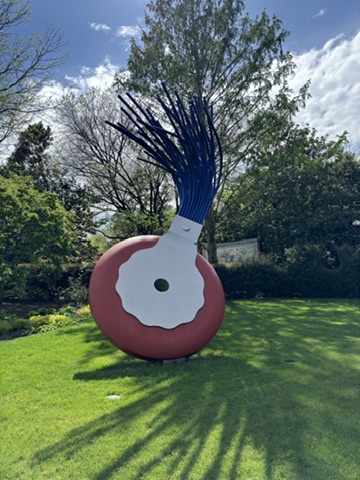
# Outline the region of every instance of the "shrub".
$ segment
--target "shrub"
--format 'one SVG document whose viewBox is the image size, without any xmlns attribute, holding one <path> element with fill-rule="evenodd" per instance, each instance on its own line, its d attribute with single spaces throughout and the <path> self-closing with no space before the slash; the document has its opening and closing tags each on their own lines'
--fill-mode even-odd
<svg viewBox="0 0 360 480">
<path fill-rule="evenodd" d="M 51 323 L 51 315 L 34 315 L 29 318 L 29 322 L 30 322 L 32 328 L 35 330 L 43 326 L 48 325 Z"/>
<path fill-rule="evenodd" d="M 13 331 L 23 333 L 21 334 L 25 334 L 30 333 L 31 329 L 31 325 L 28 319 L 16 318 L 13 327 Z"/>
<path fill-rule="evenodd" d="M 14 317 L 16 316 L 5 314 L 0 314 L 0 335 L 5 335 L 9 333 L 17 333 L 26 334 L 31 332 L 31 326 L 29 321 L 25 319 L 19 318 Z"/>
<path fill-rule="evenodd" d="M 89 305 L 86 305 L 86 306 L 79 308 L 75 313 L 75 320 L 80 322 L 92 320 L 93 317 L 92 316 Z"/>
<path fill-rule="evenodd" d="M 11 324 L 9 321 L 2 319 L 0 319 L 0 335 L 4 335 L 8 334 L 11 330 Z"/>
<path fill-rule="evenodd" d="M 325 266 L 325 248 L 319 245 L 306 244 L 308 245 L 295 246 L 287 250 L 286 255 L 286 262 L 283 266 L 287 271 L 288 277 L 292 280 L 294 291 L 294 295 L 301 297 L 323 297 L 326 289 L 324 274 Z"/>
<path fill-rule="evenodd" d="M 341 247 L 312 244 L 308 244 L 303 246 L 294 247 L 288 251 L 286 266 L 288 275 L 292 280 L 294 284 L 294 292 L 297 296 L 311 298 L 350 298 L 359 297 L 360 293 L 360 256 L 358 251 L 347 245 Z"/>
<path fill-rule="evenodd" d="M 230 299 L 268 297 L 339 298 L 360 298 L 360 248 L 354 250 L 351 246 L 345 245 L 337 249 L 333 244 L 328 248 L 324 245 L 308 244 L 287 249 L 285 262 L 276 265 L 269 257 L 264 256 L 254 261 L 238 265 L 217 265 L 216 270 L 222 282 L 226 297 Z"/>
<path fill-rule="evenodd" d="M 69 285 L 66 289 L 61 292 L 66 302 L 74 302 L 77 306 L 86 303 L 88 300 L 88 287 L 82 283 L 83 280 L 79 278 L 71 278 L 69 281 Z"/>
<path fill-rule="evenodd" d="M 62 297 L 67 301 L 77 304 L 83 304 L 87 302 L 87 290 L 94 265 L 94 263 L 82 263 L 66 265 L 61 268 L 45 263 L 33 265 L 29 264 L 20 265 L 17 269 L 11 272 L 11 278 L 7 278 L 4 294 L 4 298 L 18 298 L 24 300 L 48 301 Z M 0 269 L 0 284 L 2 279 L 2 269 Z"/>
<path fill-rule="evenodd" d="M 220 265 L 216 266 L 216 270 L 223 285 L 226 298 L 230 299 L 249 298 L 272 297 L 290 296 L 292 293 L 291 287 L 286 276 L 286 272 L 280 267 L 276 265 L 267 257 L 262 257 L 259 259 L 236 265 Z"/>
<path fill-rule="evenodd" d="M 26 274 L 26 283 L 24 293 L 24 298 L 39 301 L 47 301 L 58 297 L 58 283 L 60 280 L 62 273 L 61 269 L 49 264 L 41 264 L 39 265 L 28 265 L 24 267 Z"/>
<path fill-rule="evenodd" d="M 68 325 L 74 323 L 71 317 L 62 313 L 54 313 L 47 315 L 37 315 L 30 317 L 30 323 L 32 327 L 35 331 L 41 332 L 51 330 L 56 328 L 60 326 Z"/>
<path fill-rule="evenodd" d="M 26 276 L 24 271 L 21 267 L 13 268 L 5 264 L 0 262 L 0 296 L 2 301 L 5 298 L 20 298 L 24 296 L 26 289 Z"/>
<path fill-rule="evenodd" d="M 90 320 L 92 317 L 89 306 L 85 306 L 78 309 L 76 309 L 72 306 L 67 306 L 62 308 L 57 312 L 44 315 L 34 315 L 30 317 L 29 322 L 34 333 L 35 332 L 43 332 L 55 329 L 59 327 Z"/>
<path fill-rule="evenodd" d="M 40 307 L 35 310 L 33 310 L 28 313 L 28 317 L 37 316 L 43 316 L 52 314 L 56 312 L 56 310 L 55 308 L 45 307 Z"/>
<path fill-rule="evenodd" d="M 62 313 L 57 313 L 49 315 L 49 322 L 50 324 L 58 326 L 69 325 L 73 323 L 73 321 L 71 317 Z"/>
<path fill-rule="evenodd" d="M 60 294 L 67 302 L 71 302 L 77 305 L 87 304 L 88 299 L 88 288 L 92 272 L 94 267 L 94 263 L 83 263 L 85 264 L 70 265 L 65 268 L 59 284 L 59 290 Z"/>
<path fill-rule="evenodd" d="M 339 292 L 340 296 L 344 298 L 360 298 L 360 248 L 354 249 L 347 245 L 338 248 L 338 252 L 340 261 L 340 265 L 337 269 L 337 275 L 333 289 Z"/>
<path fill-rule="evenodd" d="M 60 308 L 59 313 L 63 315 L 70 316 L 70 315 L 74 315 L 75 311 L 76 311 L 74 307 L 70 305 Z"/>
<path fill-rule="evenodd" d="M 40 308 L 35 311 L 30 312 L 29 319 L 18 318 L 13 315 L 6 314 L 0 312 L 0 335 L 5 335 L 14 333 L 24 335 L 32 333 L 44 332 L 56 329 L 56 328 L 80 322 L 88 321 L 92 319 L 92 317 L 89 305 L 76 309 L 72 306 L 62 307 L 57 313 L 54 309 L 44 308 Z"/>
</svg>

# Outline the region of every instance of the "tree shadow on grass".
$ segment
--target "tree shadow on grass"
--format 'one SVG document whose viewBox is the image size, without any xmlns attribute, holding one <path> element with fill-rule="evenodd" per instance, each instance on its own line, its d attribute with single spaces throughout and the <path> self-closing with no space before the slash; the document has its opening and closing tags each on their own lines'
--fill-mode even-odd
<svg viewBox="0 0 360 480">
<path fill-rule="evenodd" d="M 279 304 L 245 302 L 229 304 L 225 322 L 219 334 L 203 352 L 185 364 L 157 365 L 125 357 L 110 366 L 96 370 L 80 371 L 74 375 L 74 381 L 116 381 L 133 380 L 134 400 L 124 404 L 114 411 L 71 431 L 60 441 L 38 452 L 33 462 L 50 462 L 53 457 L 71 458 L 96 441 L 112 442 L 119 454 L 100 467 L 93 479 L 100 480 L 119 478 L 133 480 L 142 478 L 213 479 L 262 478 L 271 480 L 285 468 L 282 478 L 303 479 L 307 478 L 344 480 L 349 478 L 336 463 L 335 459 L 345 458 L 356 465 L 360 460 L 358 451 L 359 431 L 352 416 L 341 421 L 334 418 L 344 409 L 354 409 L 354 382 L 358 381 L 358 370 L 348 365 L 345 376 L 343 356 L 359 354 L 358 343 L 360 325 L 346 319 L 346 311 L 336 313 L 330 304 L 309 304 L 308 310 L 301 302 Z M 332 452 L 332 456 L 322 456 L 316 445 L 323 436 L 337 438 L 338 445 L 344 444 L 344 450 Z M 252 461 L 247 458 L 254 449 L 259 457 Z M 245 468 L 253 469 L 247 476 Z"/>
</svg>

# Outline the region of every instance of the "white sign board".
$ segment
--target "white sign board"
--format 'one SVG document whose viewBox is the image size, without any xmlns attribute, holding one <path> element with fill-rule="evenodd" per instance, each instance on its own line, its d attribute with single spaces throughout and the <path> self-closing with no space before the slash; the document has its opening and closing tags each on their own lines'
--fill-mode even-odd
<svg viewBox="0 0 360 480">
<path fill-rule="evenodd" d="M 241 263 L 247 260 L 250 260 L 258 257 L 260 253 L 259 244 L 258 240 L 255 238 L 251 239 L 248 239 L 236 242 L 225 243 L 217 244 L 217 250 L 218 262 L 224 264 L 232 264 Z M 207 257 L 207 252 L 203 251 L 203 256 Z"/>
</svg>

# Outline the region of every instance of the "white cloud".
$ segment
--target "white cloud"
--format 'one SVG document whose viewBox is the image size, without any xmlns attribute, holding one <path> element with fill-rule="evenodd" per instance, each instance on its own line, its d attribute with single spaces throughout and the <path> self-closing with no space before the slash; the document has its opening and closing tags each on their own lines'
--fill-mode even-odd
<svg viewBox="0 0 360 480">
<path fill-rule="evenodd" d="M 139 35 L 141 32 L 141 28 L 138 26 L 119 26 L 116 32 L 116 36 L 119 37 L 131 37 Z"/>
<path fill-rule="evenodd" d="M 109 25 L 94 22 L 89 24 L 90 28 L 96 31 L 101 31 L 107 33 L 111 33 L 112 39 L 119 38 L 123 38 L 127 39 L 131 37 L 139 36 L 141 32 L 140 26 L 123 25 L 118 27 L 115 32 Z"/>
<path fill-rule="evenodd" d="M 52 130 L 56 145 L 63 138 L 62 131 L 62 127 L 58 123 L 54 108 L 61 100 L 64 94 L 71 92 L 77 93 L 81 93 L 87 88 L 98 87 L 104 90 L 112 86 L 115 74 L 119 72 L 120 66 L 113 63 L 109 57 L 105 57 L 102 63 L 93 68 L 82 66 L 80 70 L 80 74 L 76 76 L 65 76 L 66 83 L 63 83 L 53 80 L 45 84 L 37 95 L 40 103 L 46 108 L 39 114 L 35 114 L 30 118 L 28 123 L 23 125 L 25 130 L 29 123 L 33 123 L 41 121 L 46 125 L 50 125 Z M 17 139 L 17 133 L 8 142 L 7 146 L 2 143 L 0 151 L 0 164 L 8 157 L 13 149 Z M 126 71 L 122 74 L 126 75 Z"/>
<path fill-rule="evenodd" d="M 290 84 L 295 92 L 309 79 L 311 79 L 310 93 L 313 97 L 308 100 L 306 109 L 300 112 L 296 120 L 302 123 L 307 123 L 318 130 L 319 134 L 328 134 L 330 138 L 335 139 L 336 135 L 349 131 L 348 140 L 355 146 L 360 147 L 359 112 L 360 98 L 360 31 L 351 38 L 340 35 L 330 40 L 320 49 L 313 49 L 293 58 L 297 66 L 297 71 Z"/>
<path fill-rule="evenodd" d="M 53 80 L 44 85 L 38 95 L 42 102 L 48 102 L 53 103 L 59 100 L 60 100 L 64 93 L 67 89 L 63 84 L 54 80 Z"/>
<path fill-rule="evenodd" d="M 312 19 L 317 19 L 325 15 L 326 14 L 326 10 L 324 9 L 320 9 L 320 10 L 317 14 L 313 15 Z"/>
<path fill-rule="evenodd" d="M 95 30 L 96 31 L 100 31 L 107 32 L 111 31 L 111 27 L 105 24 L 92 22 L 92 23 L 89 24 L 90 28 Z"/>
<path fill-rule="evenodd" d="M 106 57 L 102 63 L 95 68 L 91 68 L 84 66 L 81 68 L 80 75 L 76 76 L 65 76 L 66 80 L 69 82 L 70 86 L 77 89 L 82 91 L 86 89 L 92 87 L 98 87 L 106 89 L 111 86 L 114 79 L 115 74 L 120 70 L 120 66 L 112 63 L 109 57 Z"/>
</svg>

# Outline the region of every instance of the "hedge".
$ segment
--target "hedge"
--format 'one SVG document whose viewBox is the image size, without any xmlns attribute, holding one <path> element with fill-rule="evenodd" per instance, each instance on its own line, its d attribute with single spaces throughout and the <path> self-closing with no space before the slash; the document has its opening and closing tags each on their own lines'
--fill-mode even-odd
<svg viewBox="0 0 360 480">
<path fill-rule="evenodd" d="M 306 245 L 289 249 L 285 261 L 279 264 L 275 262 L 269 257 L 264 256 L 255 261 L 245 263 L 238 265 L 217 265 L 215 268 L 222 282 L 227 299 L 296 297 L 309 298 L 360 298 L 360 248 L 354 249 L 349 246 L 343 246 L 334 250 L 337 258 L 335 263 L 329 256 L 324 246 L 314 245 Z M 61 298 L 70 303 L 83 304 L 87 302 L 88 283 L 95 264 L 79 264 L 65 266 L 60 272 L 53 267 L 47 265 L 23 267 L 22 276 L 25 276 L 25 285 L 20 299 L 27 300 L 46 301 Z M 13 292 L 7 291 L 7 297 L 11 298 Z"/>
<path fill-rule="evenodd" d="M 87 292 L 90 279 L 94 264 L 72 264 L 64 266 L 60 269 L 48 264 L 41 264 L 37 265 L 19 265 L 17 278 L 21 279 L 21 283 L 5 291 L 5 299 L 14 299 L 44 302 L 51 300 L 63 299 L 71 303 L 83 304 L 87 302 Z"/>
<path fill-rule="evenodd" d="M 262 257 L 258 260 L 238 265 L 219 265 L 215 267 L 224 287 L 225 294 L 227 299 L 252 298 L 278 298 L 282 297 L 323 298 L 360 298 L 360 249 L 354 250 L 348 245 L 337 249 L 338 265 L 335 267 L 326 260 L 326 256 L 323 248 L 317 245 L 309 245 L 295 249 L 282 264 L 276 264 L 266 257 Z"/>
</svg>

